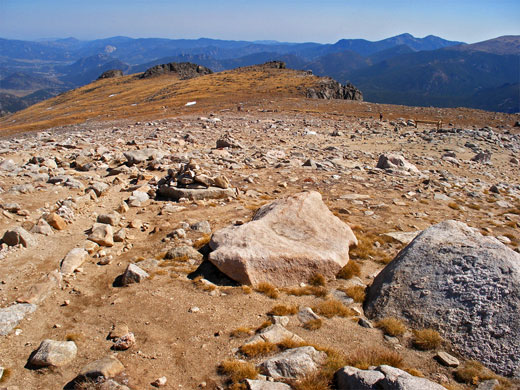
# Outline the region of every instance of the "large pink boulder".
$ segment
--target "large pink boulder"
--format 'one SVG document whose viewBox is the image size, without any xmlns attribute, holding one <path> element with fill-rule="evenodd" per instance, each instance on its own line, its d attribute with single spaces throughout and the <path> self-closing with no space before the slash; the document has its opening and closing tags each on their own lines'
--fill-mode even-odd
<svg viewBox="0 0 520 390">
<path fill-rule="evenodd" d="M 277 200 L 260 208 L 255 215 L 252 221 L 243 225 L 227 227 L 218 231 L 213 235 L 209 245 L 213 251 L 209 254 L 209 260 L 227 276 L 243 284 L 254 285 L 263 282 L 269 282 L 279 286 L 295 285 L 307 281 L 312 275 L 319 273 L 331 280 L 349 260 L 349 246 L 357 244 L 357 240 L 349 226 L 333 215 L 323 202 L 321 195 L 317 192 L 311 191 L 298 194 Z"/>
</svg>

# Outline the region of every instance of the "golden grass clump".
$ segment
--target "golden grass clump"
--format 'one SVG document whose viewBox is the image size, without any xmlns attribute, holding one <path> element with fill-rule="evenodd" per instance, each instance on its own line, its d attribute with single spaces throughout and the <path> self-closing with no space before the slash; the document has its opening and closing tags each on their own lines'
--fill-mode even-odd
<svg viewBox="0 0 520 390">
<path fill-rule="evenodd" d="M 0 378 L 0 383 L 5 383 L 11 376 L 11 369 L 5 367 L 2 376 Z"/>
<path fill-rule="evenodd" d="M 439 333 L 436 330 L 427 328 L 429 329 L 415 330 L 413 332 L 413 337 L 412 342 L 415 347 L 420 350 L 433 350 L 437 348 L 441 345 L 443 340 Z"/>
<path fill-rule="evenodd" d="M 503 390 L 510 389 L 511 385 L 510 381 L 503 377 L 496 374 L 486 367 L 479 362 L 474 360 L 465 361 L 464 364 L 458 367 L 454 374 L 456 379 L 461 382 L 469 384 L 476 385 L 483 381 L 494 379 L 498 380 L 500 384 L 497 390 Z"/>
<path fill-rule="evenodd" d="M 351 286 L 341 290 L 344 292 L 351 298 L 356 302 L 361 303 L 363 303 L 365 299 L 366 295 L 366 287 L 357 285 L 355 286 Z"/>
<path fill-rule="evenodd" d="M 260 341 L 258 342 L 244 345 L 239 348 L 239 350 L 242 354 L 251 358 L 268 355 L 278 350 L 278 346 L 270 342 L 264 341 Z"/>
<path fill-rule="evenodd" d="M 335 316 L 344 317 L 349 317 L 354 315 L 354 311 L 343 304 L 339 301 L 334 299 L 330 299 L 319 303 L 318 305 L 312 308 L 316 313 L 322 315 L 327 318 L 331 318 Z"/>
<path fill-rule="evenodd" d="M 460 205 L 458 203 L 454 202 L 450 202 L 449 204 L 448 202 L 448 207 L 454 210 L 460 210 Z"/>
<path fill-rule="evenodd" d="M 320 286 L 324 286 L 326 285 L 326 281 L 325 277 L 321 274 L 320 273 L 316 273 L 309 278 L 309 284 L 312 286 L 318 287 Z"/>
<path fill-rule="evenodd" d="M 355 276 L 360 276 L 361 272 L 361 269 L 359 265 L 356 261 L 350 260 L 339 272 L 337 275 L 337 278 L 346 279 L 350 279 Z"/>
<path fill-rule="evenodd" d="M 198 239 L 194 242 L 193 247 L 198 250 L 210 242 L 211 238 L 211 235 L 207 234 L 205 234 L 200 238 Z"/>
<path fill-rule="evenodd" d="M 466 206 L 469 208 L 474 210 L 478 210 L 477 211 L 481 209 L 481 206 L 476 203 L 470 203 Z"/>
<path fill-rule="evenodd" d="M 192 280 L 193 284 L 204 291 L 210 292 L 211 291 L 216 290 L 217 287 L 213 283 L 205 281 L 202 276 L 198 276 Z"/>
<path fill-rule="evenodd" d="M 80 333 L 70 333 L 66 335 L 65 340 L 68 341 L 80 342 L 84 340 L 85 338 L 84 334 Z"/>
<path fill-rule="evenodd" d="M 396 243 L 396 241 L 391 237 L 373 232 L 364 232 L 361 229 L 356 235 L 358 239 L 358 245 L 352 248 L 349 253 L 351 260 L 374 260 L 383 264 L 388 264 L 393 258 L 393 256 L 385 251 L 385 244 Z M 379 246 L 375 244 L 378 242 Z"/>
<path fill-rule="evenodd" d="M 319 287 L 313 286 L 307 286 L 303 287 L 298 287 L 286 288 L 282 290 L 289 295 L 300 296 L 306 296 L 313 295 L 317 297 L 323 297 L 327 296 L 328 292 L 328 291 L 325 287 L 317 286 Z"/>
<path fill-rule="evenodd" d="M 424 375 L 420 370 L 412 368 L 405 368 L 404 371 L 405 371 L 411 375 L 418 377 L 424 377 Z"/>
<path fill-rule="evenodd" d="M 304 341 L 295 341 L 291 339 L 287 338 L 286 338 L 276 345 L 280 350 L 284 350 L 297 348 L 305 346 L 306 346 L 310 345 Z"/>
<path fill-rule="evenodd" d="M 219 365 L 218 370 L 219 374 L 227 376 L 235 383 L 241 382 L 246 379 L 256 379 L 259 373 L 258 369 L 251 363 L 237 360 L 225 360 Z"/>
<path fill-rule="evenodd" d="M 297 306 L 277 305 L 276 304 L 268 313 L 269 315 L 276 316 L 280 316 L 293 315 L 297 313 L 298 312 L 298 308 Z"/>
<path fill-rule="evenodd" d="M 256 291 L 265 295 L 272 299 L 277 299 L 279 296 L 279 291 L 271 284 L 267 282 L 261 282 L 256 286 L 255 291 Z"/>
<path fill-rule="evenodd" d="M 323 324 L 323 323 L 322 319 L 318 318 L 316 319 L 310 320 L 304 323 L 303 328 L 309 330 L 317 330 L 321 328 Z"/>
<path fill-rule="evenodd" d="M 242 287 L 241 285 L 242 292 L 245 294 L 251 294 L 252 292 L 252 288 L 250 286 L 244 285 Z"/>
<path fill-rule="evenodd" d="M 274 324 L 273 323 L 271 320 L 267 320 L 265 321 L 257 328 L 256 332 L 260 332 L 259 331 L 268 327 Z"/>
<path fill-rule="evenodd" d="M 331 389 L 330 384 L 330 379 L 318 372 L 319 373 L 310 374 L 303 377 L 291 383 L 291 388 L 295 390 L 327 390 Z"/>
<path fill-rule="evenodd" d="M 403 358 L 398 352 L 382 347 L 372 347 L 374 348 L 359 349 L 348 355 L 346 361 L 347 365 L 353 366 L 360 369 L 365 370 L 372 366 L 387 365 L 399 368 L 403 367 Z"/>
<path fill-rule="evenodd" d="M 376 327 L 382 329 L 384 333 L 390 336 L 400 336 L 404 334 L 406 330 L 406 328 L 402 321 L 397 318 L 393 317 L 387 317 L 382 319 L 376 323 Z"/>
<path fill-rule="evenodd" d="M 254 332 L 252 328 L 244 326 L 242 326 L 235 329 L 230 332 L 230 336 L 234 338 L 238 338 L 248 336 L 253 334 Z"/>
</svg>

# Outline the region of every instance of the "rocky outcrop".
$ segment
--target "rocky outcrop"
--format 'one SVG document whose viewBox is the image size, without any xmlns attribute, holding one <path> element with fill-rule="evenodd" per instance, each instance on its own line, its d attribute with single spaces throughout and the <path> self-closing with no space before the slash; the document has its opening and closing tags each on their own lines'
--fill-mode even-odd
<svg viewBox="0 0 520 390">
<path fill-rule="evenodd" d="M 103 72 L 98 78 L 98 80 L 105 79 L 122 77 L 123 75 L 123 71 L 119 69 L 113 69 Z"/>
<path fill-rule="evenodd" d="M 372 370 L 363 370 L 349 366 L 344 367 L 336 372 L 335 376 L 338 390 L 377 390 L 381 389 L 390 390 L 445 390 L 445 387 L 424 378 L 416 377 L 404 371 L 397 368 L 385 365 L 381 365 Z"/>
<path fill-rule="evenodd" d="M 306 346 L 287 350 L 271 357 L 260 364 L 259 366 L 262 373 L 274 379 L 293 378 L 302 377 L 317 371 L 318 367 L 326 360 L 326 353 L 318 350 L 311 346 Z"/>
<path fill-rule="evenodd" d="M 454 221 L 446 221 L 425 230 L 404 249 L 375 279 L 369 290 L 365 305 L 365 312 L 372 318 L 391 316 L 404 317 L 414 328 L 431 327 L 439 330 L 444 338 L 450 341 L 453 348 L 466 357 L 480 361 L 502 375 L 520 376 L 520 364 L 517 358 L 520 354 L 520 269 L 520 255 L 504 245 L 495 238 L 485 237 L 463 223 Z"/>
<path fill-rule="evenodd" d="M 283 286 L 294 285 L 307 281 L 313 274 L 320 273 L 327 278 L 333 278 L 337 273 L 349 260 L 349 246 L 358 243 L 351 229 L 331 212 L 323 202 L 319 192 L 310 191 L 301 193 L 278 200 L 260 208 L 251 222 L 238 226 L 232 226 L 219 230 L 213 235 L 209 245 L 213 251 L 209 256 L 209 260 L 227 276 L 243 284 L 256 285 L 262 282 L 268 282 Z"/>
<path fill-rule="evenodd" d="M 321 99 L 341 99 L 348 100 L 363 101 L 363 95 L 361 91 L 351 84 L 343 85 L 333 79 L 329 77 L 324 77 L 318 86 L 311 88 L 307 89 L 306 95 L 308 98 Z"/>
<path fill-rule="evenodd" d="M 172 62 L 172 63 L 157 65 L 146 70 L 139 78 L 147 78 L 161 75 L 166 74 L 177 74 L 181 80 L 185 80 L 204 75 L 211 74 L 213 73 L 212 70 L 203 66 L 187 62 L 179 63 Z"/>
</svg>

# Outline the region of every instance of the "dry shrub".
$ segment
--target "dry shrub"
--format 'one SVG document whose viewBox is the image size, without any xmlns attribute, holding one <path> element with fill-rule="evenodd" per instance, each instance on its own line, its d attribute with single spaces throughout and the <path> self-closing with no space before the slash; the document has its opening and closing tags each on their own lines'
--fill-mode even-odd
<svg viewBox="0 0 520 390">
<path fill-rule="evenodd" d="M 252 288 L 250 286 L 244 285 L 242 287 L 241 285 L 242 291 L 245 294 L 251 294 L 252 290 Z"/>
<path fill-rule="evenodd" d="M 276 304 L 268 313 L 269 315 L 276 316 L 294 315 L 298 312 L 298 308 L 297 306 L 277 305 Z"/>
<path fill-rule="evenodd" d="M 424 377 L 424 375 L 420 370 L 412 368 L 405 368 L 404 371 L 405 371 L 411 375 L 418 377 Z"/>
<path fill-rule="evenodd" d="M 198 250 L 210 242 L 211 238 L 211 235 L 207 234 L 205 234 L 200 238 L 198 239 L 194 242 L 193 247 Z"/>
<path fill-rule="evenodd" d="M 397 368 L 401 368 L 403 363 L 403 358 L 398 352 L 382 347 L 372 347 L 374 348 L 358 349 L 347 356 L 347 365 L 353 366 L 357 368 L 365 370 L 372 366 L 387 365 L 392 366 Z"/>
<path fill-rule="evenodd" d="M 267 320 L 265 321 L 257 328 L 256 332 L 258 332 L 274 324 L 273 323 L 271 320 Z"/>
<path fill-rule="evenodd" d="M 277 289 L 271 284 L 267 282 L 261 282 L 256 286 L 255 291 L 256 291 L 265 295 L 272 299 L 276 299 L 279 297 L 279 293 Z"/>
<path fill-rule="evenodd" d="M 341 291 L 345 292 L 348 296 L 354 300 L 355 302 L 362 303 L 364 302 L 366 295 L 366 291 L 365 293 L 366 288 L 363 286 L 355 285 L 357 286 L 351 286 L 341 290 Z"/>
<path fill-rule="evenodd" d="M 319 286 L 324 286 L 326 285 L 326 281 L 325 277 L 321 274 L 319 273 L 315 273 L 317 274 L 312 275 L 309 280 L 309 284 L 312 286 L 318 287 Z"/>
<path fill-rule="evenodd" d="M 326 377 L 319 372 L 318 373 L 310 374 L 303 377 L 295 381 L 291 382 L 291 388 L 295 390 L 327 390 L 331 389 L 330 384 L 330 379 Z"/>
<path fill-rule="evenodd" d="M 80 333 L 69 333 L 71 334 L 67 334 L 65 338 L 67 342 L 68 341 L 73 341 L 77 343 L 83 341 L 85 338 L 84 334 Z"/>
<path fill-rule="evenodd" d="M 441 344 L 443 340 L 439 333 L 433 329 L 424 329 L 420 330 L 413 330 L 413 338 L 412 342 L 415 347 L 420 350 L 432 350 L 438 348 Z"/>
<path fill-rule="evenodd" d="M 478 210 L 477 211 L 481 209 L 481 206 L 475 203 L 471 203 L 466 206 L 469 208 L 474 210 Z"/>
<path fill-rule="evenodd" d="M 454 210 L 460 210 L 460 205 L 458 203 L 454 202 L 450 202 L 449 204 L 448 202 L 448 207 Z"/>
<path fill-rule="evenodd" d="M 483 381 L 494 379 L 496 379 L 501 383 L 497 389 L 498 390 L 503 390 L 511 388 L 511 384 L 509 380 L 494 373 L 489 369 L 481 364 L 480 362 L 473 360 L 469 360 L 462 365 L 457 368 L 454 374 L 456 379 L 461 382 L 469 384 L 476 385 Z"/>
<path fill-rule="evenodd" d="M 241 382 L 246 379 L 256 379 L 259 373 L 255 366 L 251 363 L 247 362 L 243 362 L 238 360 L 225 360 L 220 364 L 218 368 L 218 372 L 222 375 L 226 375 L 235 383 Z"/>
<path fill-rule="evenodd" d="M 280 350 L 284 350 L 297 348 L 305 346 L 306 346 L 310 345 L 304 341 L 295 341 L 292 339 L 286 338 L 276 345 Z"/>
<path fill-rule="evenodd" d="M 307 286 L 303 287 L 297 287 L 287 288 L 283 290 L 283 291 L 289 295 L 300 296 L 306 296 L 313 295 L 317 297 L 323 297 L 327 296 L 328 292 L 327 288 L 322 287 L 310 286 Z"/>
<path fill-rule="evenodd" d="M 244 345 L 239 348 L 239 350 L 242 354 L 252 358 L 260 356 L 265 356 L 270 354 L 278 350 L 278 346 L 270 342 L 262 341 L 251 344 Z"/>
<path fill-rule="evenodd" d="M 323 321 L 319 318 L 311 320 L 310 320 L 304 323 L 303 328 L 309 330 L 317 330 L 321 328 L 323 323 Z"/>
<path fill-rule="evenodd" d="M 217 286 L 213 284 L 204 280 L 205 279 L 201 276 L 198 276 L 192 280 L 193 284 L 204 291 L 210 292 L 211 291 L 216 290 Z"/>
<path fill-rule="evenodd" d="M 354 311 L 343 304 L 339 301 L 334 299 L 330 299 L 320 303 L 316 306 L 312 308 L 316 313 L 322 315 L 327 318 L 331 318 L 335 316 L 344 317 L 348 317 L 354 315 Z"/>
<path fill-rule="evenodd" d="M 321 368 L 321 374 L 326 377 L 332 379 L 333 375 L 341 368 L 347 365 L 348 361 L 345 354 L 337 350 L 331 348 L 327 348 L 323 349 L 319 347 L 315 349 L 323 350 L 327 354 L 327 358 L 325 362 Z"/>
<path fill-rule="evenodd" d="M 10 378 L 12 373 L 11 369 L 5 367 L 2 376 L 0 378 L 0 383 L 5 383 Z"/>
<path fill-rule="evenodd" d="M 402 321 L 394 317 L 387 317 L 382 319 L 376 323 L 376 327 L 382 329 L 384 333 L 390 336 L 400 336 L 404 334 L 406 330 L 406 328 Z"/>
<path fill-rule="evenodd" d="M 337 278 L 346 279 L 350 279 L 355 276 L 360 276 L 361 272 L 360 266 L 359 265 L 356 261 L 350 260 L 339 272 L 337 275 Z"/>
<path fill-rule="evenodd" d="M 248 336 L 254 333 L 253 329 L 249 327 L 242 326 L 235 329 L 230 332 L 230 336 L 236 338 Z"/>
</svg>

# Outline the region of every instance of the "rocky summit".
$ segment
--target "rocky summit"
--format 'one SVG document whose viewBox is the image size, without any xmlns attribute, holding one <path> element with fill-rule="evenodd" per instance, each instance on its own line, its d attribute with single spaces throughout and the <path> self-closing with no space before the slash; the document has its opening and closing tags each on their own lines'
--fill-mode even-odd
<svg viewBox="0 0 520 390">
<path fill-rule="evenodd" d="M 172 67 L 159 68 L 153 77 L 126 76 L 108 77 L 0 119 L 0 389 L 212 389 L 358 390 L 365 389 L 434 390 L 517 389 L 520 385 L 518 368 L 520 229 L 520 132 L 517 115 L 462 109 L 404 107 L 363 102 L 355 88 L 289 68 L 279 61 L 212 74 L 187 66 L 197 77 L 185 78 Z"/>
</svg>

